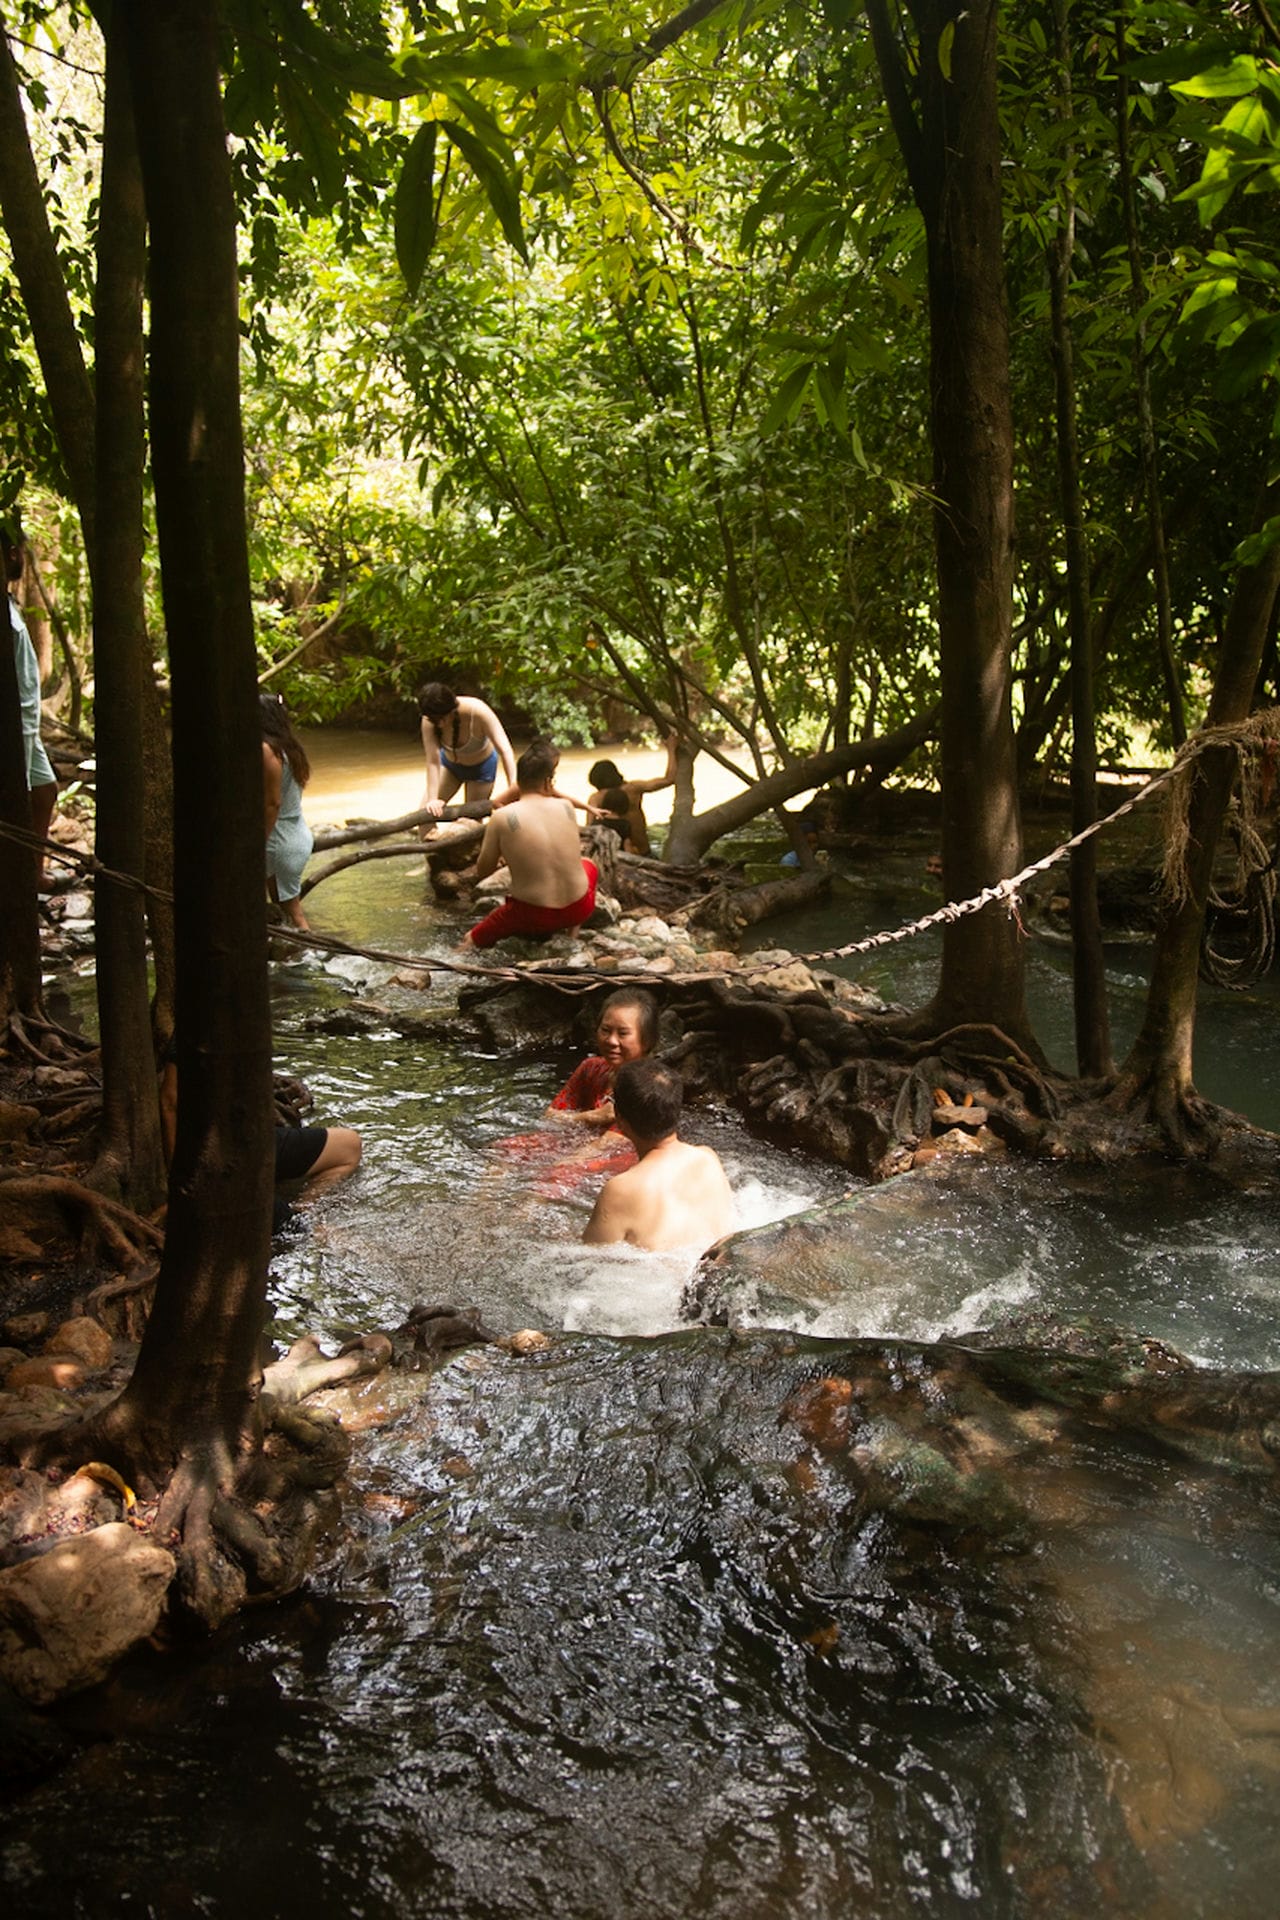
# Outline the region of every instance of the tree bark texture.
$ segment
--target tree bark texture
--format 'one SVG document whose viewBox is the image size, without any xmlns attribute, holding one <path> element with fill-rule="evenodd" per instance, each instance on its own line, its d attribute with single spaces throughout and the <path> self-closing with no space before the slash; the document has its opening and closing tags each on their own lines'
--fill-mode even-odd
<svg viewBox="0 0 1280 1920">
<path fill-rule="evenodd" d="M 1075 149 L 1069 144 L 1056 228 L 1048 247 L 1057 454 L 1066 564 L 1072 712 L 1071 787 L 1073 837 L 1093 824 L 1097 816 L 1097 754 L 1091 611 L 1089 601 L 1090 567 L 1080 475 L 1073 339 L 1069 303 L 1075 232 L 1075 207 L 1071 182 Z M 1102 932 L 1097 893 L 1097 840 L 1093 837 L 1074 849 L 1070 857 L 1070 906 L 1073 949 L 1073 992 L 1077 1071 L 1086 1078 L 1101 1078 L 1113 1073 Z M 1058 122 L 1067 131 L 1072 124 L 1071 49 L 1065 0 L 1055 0 L 1054 15 L 1059 74 Z"/>
<path fill-rule="evenodd" d="M 1187 891 L 1182 901 L 1166 907 L 1158 924 L 1144 1022 L 1124 1067 L 1120 1092 L 1126 1098 L 1146 1093 L 1172 1134 L 1180 1132 L 1178 1115 L 1193 1095 L 1193 1047 L 1200 949 L 1216 848 L 1237 765 L 1236 754 L 1227 746 L 1201 753 L 1194 768 L 1188 820 Z M 1261 558 L 1240 570 L 1230 604 L 1206 726 L 1229 726 L 1245 720 L 1251 710 L 1263 653 L 1280 583 L 1280 544 L 1273 544 Z M 1280 512 L 1280 481 L 1264 487 L 1254 525 L 1260 529 Z"/>
<path fill-rule="evenodd" d="M 134 1374 L 116 1413 L 154 1473 L 184 1457 L 184 1498 L 209 1501 L 209 1479 L 222 1483 L 250 1420 L 265 1299 L 273 1170 L 260 735 L 244 512 L 234 211 L 219 79 L 216 12 L 209 0 L 157 0 L 124 16 L 151 240 L 150 436 L 171 669 L 175 813 L 178 1113 L 165 1249 L 154 1306 Z"/>
<path fill-rule="evenodd" d="M 99 10 L 106 41 L 106 79 L 95 308 L 97 524 L 100 538 L 94 573 L 95 739 L 100 777 L 97 790 L 96 849 L 104 870 L 95 877 L 97 992 L 103 1073 L 103 1127 L 95 1176 L 143 1212 L 160 1203 L 165 1184 L 146 962 L 146 908 L 140 887 L 112 877 L 120 873 L 140 884 L 146 873 L 143 712 L 150 667 L 142 589 L 145 444 L 143 326 L 146 217 L 127 66 L 116 0 L 106 0 Z"/>
<path fill-rule="evenodd" d="M 1010 690 L 1012 633 L 1013 436 L 1004 271 L 997 72 L 997 0 L 907 0 L 918 43 L 914 67 L 898 39 L 884 0 L 868 0 L 868 13 L 887 101 L 926 231 L 930 314 L 930 400 L 942 697 L 943 875 L 948 899 L 962 901 L 1019 870 L 1021 842 Z M 943 1026 L 965 1021 L 992 1022 L 1017 1039 L 1027 1036 L 1022 935 L 1002 903 L 946 927 L 939 987 L 928 1017 Z"/>
</svg>

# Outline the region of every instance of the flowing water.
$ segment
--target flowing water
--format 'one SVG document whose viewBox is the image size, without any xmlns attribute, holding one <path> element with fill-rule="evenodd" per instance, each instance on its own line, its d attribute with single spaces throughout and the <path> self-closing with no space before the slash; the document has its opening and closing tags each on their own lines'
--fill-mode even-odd
<svg viewBox="0 0 1280 1920">
<path fill-rule="evenodd" d="M 1272 1460 L 1280 1406 L 1232 1372 L 1280 1366 L 1274 1198 L 1154 1168 L 1137 1177 L 1033 1167 L 852 1193 L 847 1176 L 750 1138 L 730 1114 L 697 1112 L 688 1131 L 722 1152 L 748 1235 L 715 1285 L 720 1326 L 687 1326 L 679 1314 L 694 1260 L 579 1245 L 598 1174 L 580 1184 L 526 1142 L 576 1055 L 500 1056 L 447 1038 L 448 976 L 415 994 L 376 962 L 304 960 L 274 969 L 278 1060 L 313 1088 L 317 1117 L 360 1126 L 366 1161 L 273 1255 L 275 1333 L 345 1334 L 397 1323 L 419 1298 L 478 1304 L 492 1329 L 548 1328 L 552 1346 L 528 1357 L 477 1348 L 428 1375 L 383 1375 L 355 1393 L 366 1414 L 396 1415 L 357 1438 L 348 1540 L 302 1596 L 240 1619 L 210 1647 L 138 1654 L 106 1685 L 57 1711 L 75 1757 L 0 1816 L 1 1884 L 14 1914 L 570 1916 L 574 1919 L 1117 1915 L 1154 1920 L 1274 1913 L 1280 1846 L 1273 1815 L 1280 1758 L 1280 1536 Z M 350 869 L 311 897 L 314 924 L 396 952 L 446 952 L 463 916 L 436 908 L 409 859 Z M 1176 1409 L 1132 1383 L 1144 1365 L 974 1348 L 965 1336 L 1013 1318 L 1126 1324 L 1201 1363 Z M 1270 991 L 1210 1002 L 1202 1034 L 1201 1082 L 1271 1124 Z M 760 930 L 760 944 L 828 948 L 928 908 L 918 849 L 874 881 L 843 877 L 823 914 Z M 915 998 L 930 961 L 912 947 L 847 968 L 891 998 Z M 1057 955 L 1035 955 L 1036 1003 L 1068 1033 Z M 419 791 L 381 791 L 344 812 L 389 815 L 415 805 Z"/>
</svg>

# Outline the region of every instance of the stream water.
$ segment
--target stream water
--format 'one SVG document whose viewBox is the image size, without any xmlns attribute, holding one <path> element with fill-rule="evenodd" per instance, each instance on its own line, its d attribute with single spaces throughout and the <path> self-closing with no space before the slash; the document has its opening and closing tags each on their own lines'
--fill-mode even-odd
<svg viewBox="0 0 1280 1920">
<path fill-rule="evenodd" d="M 366 1160 L 273 1255 L 275 1334 L 339 1337 L 399 1321 L 415 1299 L 473 1302 L 496 1333 L 537 1325 L 557 1336 L 533 1357 L 479 1348 L 424 1376 L 380 1376 L 367 1399 L 398 1418 L 358 1438 L 349 1539 L 300 1597 L 239 1619 L 210 1647 L 139 1653 L 104 1686 L 58 1710 L 75 1757 L 0 1816 L 0 1881 L 14 1914 L 428 1916 L 675 1920 L 1103 1915 L 1155 1920 L 1274 1913 L 1280 1849 L 1273 1813 L 1280 1762 L 1280 1541 L 1270 1435 L 1233 1370 L 1280 1368 L 1275 1196 L 1149 1168 L 1138 1178 L 1011 1167 L 944 1187 L 912 1179 L 859 1195 L 845 1175 L 749 1137 L 730 1114 L 697 1112 L 688 1131 L 720 1149 L 751 1237 L 716 1298 L 730 1326 L 690 1327 L 679 1316 L 692 1258 L 580 1247 L 593 1188 L 550 1186 L 503 1142 L 532 1130 L 576 1055 L 510 1056 L 401 1034 L 396 1015 L 449 1006 L 447 975 L 415 995 L 369 961 L 302 961 L 273 970 L 278 1060 L 315 1092 L 316 1116 L 361 1128 Z M 1192 1356 L 1211 1420 L 1145 1420 L 1126 1387 L 1059 1356 L 974 1355 L 964 1337 L 1014 1317 L 1119 1323 Z M 350 869 L 311 897 L 313 924 L 398 952 L 445 952 L 463 918 L 435 907 L 412 860 Z M 1197 1071 L 1201 1086 L 1276 1126 L 1273 982 L 1247 996 L 1206 995 Z M 835 947 L 932 906 L 922 846 L 899 848 L 871 878 L 849 871 L 821 913 L 759 930 L 763 946 Z M 417 804 L 419 763 L 398 743 L 348 792 L 323 739 L 309 815 L 394 814 Z M 915 944 L 843 966 L 891 999 L 923 997 L 934 960 Z M 1067 1058 L 1070 1014 L 1058 951 L 1036 949 L 1032 990 L 1042 1039 Z M 1118 1027 L 1137 1016 L 1143 955 L 1126 947 L 1113 956 Z M 352 1005 L 390 1010 L 357 1033 L 334 1030 Z"/>
</svg>

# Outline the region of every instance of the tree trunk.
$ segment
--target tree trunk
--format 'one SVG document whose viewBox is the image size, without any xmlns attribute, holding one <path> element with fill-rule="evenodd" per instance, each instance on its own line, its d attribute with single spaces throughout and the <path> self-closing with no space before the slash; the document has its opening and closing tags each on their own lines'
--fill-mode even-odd
<svg viewBox="0 0 1280 1920">
<path fill-rule="evenodd" d="M 810 756 L 749 785 L 739 794 L 699 815 L 674 811 L 663 852 L 664 862 L 679 866 L 694 866 L 716 840 L 798 794 L 822 785 L 838 774 L 860 766 L 885 775 L 901 763 L 936 730 L 937 712 L 932 708 L 892 734 L 874 742 L 851 742 L 846 747 Z"/>
<path fill-rule="evenodd" d="M 997 71 L 997 0 L 907 0 L 919 39 L 915 59 L 898 42 L 885 0 L 868 0 L 868 14 L 887 101 L 926 231 L 930 321 L 931 428 L 942 696 L 943 880 L 948 899 L 961 901 L 1010 876 L 1022 863 L 1011 705 L 1013 481 L 1013 435 L 1004 275 Z M 945 927 L 939 990 L 922 1019 L 939 1028 L 970 1022 L 995 1025 L 1021 1044 L 1033 1045 L 1026 1012 L 1022 934 L 1005 905 L 995 903 Z"/>
<path fill-rule="evenodd" d="M 1056 404 L 1056 433 L 1066 559 L 1072 709 L 1071 799 L 1073 837 L 1093 824 L 1097 816 L 1097 750 L 1089 586 L 1090 569 L 1081 493 L 1072 332 L 1068 304 L 1074 246 L 1075 210 L 1071 179 L 1074 169 L 1074 148 L 1068 145 L 1058 228 L 1048 249 Z M 1073 944 L 1073 985 L 1077 1071 L 1085 1078 L 1100 1078 L 1113 1073 L 1101 923 L 1097 893 L 1097 840 L 1090 837 L 1070 855 L 1070 907 Z M 1055 0 L 1054 13 L 1061 91 L 1057 106 L 1058 123 L 1069 132 L 1073 119 L 1069 38 L 1065 0 Z"/>
<path fill-rule="evenodd" d="M 106 76 L 95 317 L 99 550 L 94 565 L 95 732 L 98 767 L 96 849 L 104 870 L 95 879 L 97 994 L 103 1069 L 103 1126 L 92 1184 L 107 1187 L 141 1212 L 150 1211 L 163 1197 L 165 1178 L 146 969 L 146 912 L 140 887 L 113 877 L 122 874 L 140 884 L 145 874 L 143 707 L 149 663 L 142 589 L 145 442 L 142 309 L 146 221 L 127 69 L 117 6 L 108 2 L 99 9 L 106 41 Z"/>
<path fill-rule="evenodd" d="M 1145 1103 L 1173 1146 L 1183 1150 L 1204 1125 L 1193 1082 L 1193 1046 L 1200 949 L 1213 866 L 1222 821 L 1231 793 L 1238 758 L 1229 746 L 1206 749 L 1197 759 L 1191 773 L 1185 895 L 1165 908 L 1158 925 L 1144 1021 L 1123 1070 L 1115 1100 L 1126 1105 Z M 1243 721 L 1250 712 L 1269 626 L 1280 585 L 1280 544 L 1273 544 L 1261 558 L 1241 568 L 1230 604 L 1206 727 L 1229 726 Z M 1280 510 L 1280 481 L 1264 487 L 1254 527 L 1260 531 Z"/>
<path fill-rule="evenodd" d="M 244 514 L 234 210 L 219 82 L 216 15 L 211 0 L 158 0 L 124 15 L 151 238 L 151 446 L 173 695 L 178 1112 L 165 1249 L 153 1308 L 131 1383 L 106 1419 L 113 1446 L 156 1481 L 176 1466 L 157 1524 L 182 1524 L 199 1557 L 215 1500 L 231 1486 L 236 1455 L 251 1429 L 265 1297 L 273 1179 L 270 1040 L 263 902 L 261 752 Z"/>
<path fill-rule="evenodd" d="M 1158 657 L 1166 691 L 1173 745 L 1179 748 L 1186 738 L 1184 703 L 1173 647 L 1171 594 L 1165 521 L 1159 475 L 1155 428 L 1151 398 L 1145 313 L 1147 296 L 1143 273 L 1129 135 L 1128 47 L 1123 11 L 1116 21 L 1117 127 L 1117 157 L 1130 277 L 1130 307 L 1133 329 L 1133 356 L 1142 464 L 1152 556 L 1152 579 L 1155 597 Z"/>
</svg>

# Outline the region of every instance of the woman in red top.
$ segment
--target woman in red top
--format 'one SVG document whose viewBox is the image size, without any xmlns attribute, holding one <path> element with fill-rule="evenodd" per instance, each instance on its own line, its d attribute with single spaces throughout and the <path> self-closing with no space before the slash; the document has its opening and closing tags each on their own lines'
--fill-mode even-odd
<svg viewBox="0 0 1280 1920">
<path fill-rule="evenodd" d="M 597 1052 L 582 1062 L 548 1108 L 548 1116 L 603 1129 L 613 1125 L 612 1083 L 621 1065 L 651 1053 L 658 1039 L 659 1010 L 654 996 L 643 989 L 623 988 L 610 995 L 603 1004 L 595 1037 Z"/>
</svg>

